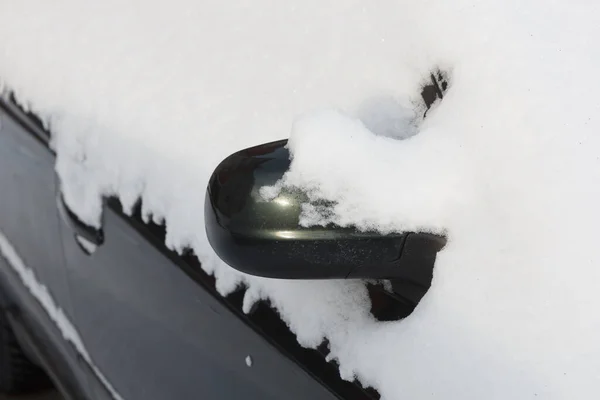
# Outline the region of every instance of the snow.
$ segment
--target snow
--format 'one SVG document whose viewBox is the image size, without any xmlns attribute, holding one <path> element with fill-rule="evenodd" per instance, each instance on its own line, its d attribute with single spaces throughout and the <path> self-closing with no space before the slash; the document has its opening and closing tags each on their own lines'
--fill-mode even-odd
<svg viewBox="0 0 600 400">
<path fill-rule="evenodd" d="M 244 306 L 247 311 L 255 301 L 268 297 L 304 346 L 315 347 L 326 337 L 342 376 L 375 387 L 385 399 L 439 398 L 452 399 L 597 398 L 600 394 L 599 290 L 600 258 L 596 243 L 600 221 L 600 102 L 598 96 L 600 4 L 591 1 L 563 2 L 501 0 L 412 2 L 391 0 L 187 1 L 108 1 L 100 2 L 22 0 L 18 2 L 0 1 L 0 79 L 50 126 L 67 203 L 87 222 L 99 223 L 101 195 L 117 194 L 128 208 L 141 197 L 145 215 L 167 225 L 167 245 L 175 249 L 193 247 L 206 270 L 216 276 L 218 290 L 225 295 L 242 283 L 248 285 Z M 289 136 L 293 164 L 283 183 L 307 188 L 312 196 L 336 202 L 332 221 L 383 231 L 414 229 L 445 233 L 450 240 L 437 259 L 432 287 L 413 314 L 403 321 L 380 323 L 371 318 L 365 285 L 358 281 L 277 281 L 241 275 L 217 260 L 204 234 L 202 201 L 208 177 L 220 160 L 238 149 Z M 443 101 L 421 122 L 416 104 L 420 82 L 436 65 L 450 73 L 450 87 Z M 323 223 L 323 214 L 307 208 L 302 223 Z"/>
<path fill-rule="evenodd" d="M 81 337 L 74 326 L 54 300 L 47 289 L 37 278 L 32 269 L 25 265 L 17 251 L 4 234 L 0 230 L 0 257 L 5 259 L 10 267 L 17 273 L 24 285 L 38 301 L 59 329 L 64 339 L 72 344 L 75 349 L 90 366 L 94 373 L 105 386 L 115 400 L 123 400 L 120 396 L 110 384 L 93 362 L 90 355 L 84 345 Z"/>
</svg>

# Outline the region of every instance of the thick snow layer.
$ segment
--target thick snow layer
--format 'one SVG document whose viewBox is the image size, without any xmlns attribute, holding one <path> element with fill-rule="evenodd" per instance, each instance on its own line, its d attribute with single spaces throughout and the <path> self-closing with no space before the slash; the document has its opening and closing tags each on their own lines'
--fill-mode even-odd
<svg viewBox="0 0 600 400">
<path fill-rule="evenodd" d="M 600 62 L 600 3 L 591 1 L 493 0 L 369 1 L 365 0 L 143 1 L 0 1 L 0 79 L 45 120 L 51 130 L 67 201 L 87 221 L 98 224 L 101 195 L 117 194 L 127 207 L 141 196 L 145 214 L 167 225 L 167 244 L 175 249 L 192 246 L 224 295 L 243 282 L 249 285 L 244 306 L 268 296 L 304 346 L 316 346 L 326 337 L 343 376 L 375 387 L 385 399 L 451 399 L 598 398 L 600 394 L 600 254 L 596 244 L 600 222 L 600 81 L 596 77 Z M 294 161 L 285 183 L 306 187 L 315 196 L 336 201 L 334 222 L 388 230 L 419 229 L 446 233 L 450 241 L 437 260 L 432 288 L 409 319 L 379 324 L 369 315 L 367 291 L 361 282 L 289 282 L 254 278 L 238 274 L 217 259 L 205 240 L 202 202 L 208 177 L 220 159 L 241 148 L 288 136 Z M 420 124 L 414 113 L 419 81 L 436 65 L 450 72 L 452 85 L 442 103 Z M 320 223 L 323 217 L 307 208 L 302 223 Z"/>
<path fill-rule="evenodd" d="M 3 233 L 0 230 L 0 257 L 4 258 L 21 279 L 24 285 L 42 306 L 51 319 L 59 329 L 66 341 L 70 342 L 85 361 L 89 364 L 91 369 L 102 382 L 115 400 L 123 400 L 120 396 L 114 389 L 100 371 L 94 364 L 84 345 L 81 337 L 74 326 L 54 300 L 45 286 L 39 282 L 32 269 L 26 266 L 16 250 Z"/>
</svg>

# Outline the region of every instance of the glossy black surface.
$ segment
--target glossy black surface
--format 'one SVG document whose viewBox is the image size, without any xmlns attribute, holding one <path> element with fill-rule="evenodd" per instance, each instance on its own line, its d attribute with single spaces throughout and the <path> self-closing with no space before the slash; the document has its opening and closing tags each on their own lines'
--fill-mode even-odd
<svg viewBox="0 0 600 400">
<path fill-rule="evenodd" d="M 231 266 L 246 273 L 268 277 L 294 279 L 370 278 L 375 279 L 394 279 L 399 292 L 409 298 L 418 301 L 430 285 L 435 255 L 445 244 L 445 238 L 423 233 L 395 233 L 384 235 L 377 232 L 363 232 L 350 227 L 340 227 L 336 225 L 303 227 L 298 224 L 303 204 L 310 201 L 304 192 L 294 189 L 282 189 L 275 198 L 267 198 L 263 188 L 275 185 L 289 168 L 290 159 L 286 141 L 282 140 L 246 149 L 229 156 L 217 167 L 210 180 L 205 201 L 206 228 L 209 241 L 219 256 Z"/>
<path fill-rule="evenodd" d="M 65 262 L 60 233 L 61 222 L 56 207 L 55 196 L 56 184 L 53 166 L 54 159 L 42 139 L 23 127 L 16 115 L 18 109 L 9 109 L 0 101 L 0 229 L 38 280 L 43 283 L 66 317 L 73 320 L 73 312 L 64 268 Z M 80 360 L 71 344 L 65 340 L 62 334 L 39 303 L 30 293 L 5 259 L 0 256 L 0 289 L 6 297 L 3 306 L 8 306 L 20 340 L 31 338 L 28 348 L 37 352 L 36 362 L 56 366 L 55 370 L 49 371 L 63 391 L 74 399 L 89 398 L 90 394 L 87 376 L 90 372 Z"/>
</svg>

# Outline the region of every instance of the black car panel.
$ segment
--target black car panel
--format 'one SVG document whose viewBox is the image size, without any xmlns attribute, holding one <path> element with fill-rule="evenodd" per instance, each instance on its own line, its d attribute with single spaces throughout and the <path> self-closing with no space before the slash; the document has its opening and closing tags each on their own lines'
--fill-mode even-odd
<svg viewBox="0 0 600 400">
<path fill-rule="evenodd" d="M 68 318 L 72 317 L 72 311 L 64 266 L 65 262 L 60 233 L 60 221 L 54 204 L 55 190 L 54 158 L 42 141 L 18 123 L 4 102 L 0 104 L 0 230 L 8 239 L 37 280 L 43 284 Z M 21 278 L 5 258 L 0 256 L 0 290 L 2 294 L 2 308 L 7 310 L 17 332 L 17 336 L 36 363 L 56 366 L 55 370 L 48 370 L 66 394 L 71 394 L 78 398 L 88 394 L 87 372 L 74 347 L 65 340 L 62 333 L 39 302 L 24 285 Z"/>
<path fill-rule="evenodd" d="M 291 399 L 295 398 L 328 399 L 336 397 L 321 385 L 314 385 L 312 378 L 290 360 L 284 357 L 219 301 L 192 280 L 150 244 L 125 221 L 108 208 L 104 216 L 105 241 L 91 256 L 86 254 L 73 239 L 69 226 L 64 226 L 64 243 L 75 313 L 75 322 L 91 356 L 97 366 L 125 399 L 148 399 L 193 398 L 201 393 L 203 398 Z M 253 361 L 247 366 L 247 356 Z"/>
<path fill-rule="evenodd" d="M 60 234 L 60 223 L 55 203 L 56 188 L 55 183 L 54 158 L 41 142 L 29 134 L 4 111 L 0 112 L 0 229 L 9 239 L 29 268 L 33 270 L 40 281 L 44 283 L 50 293 L 68 316 L 72 315 L 64 267 L 65 262 Z"/>
</svg>

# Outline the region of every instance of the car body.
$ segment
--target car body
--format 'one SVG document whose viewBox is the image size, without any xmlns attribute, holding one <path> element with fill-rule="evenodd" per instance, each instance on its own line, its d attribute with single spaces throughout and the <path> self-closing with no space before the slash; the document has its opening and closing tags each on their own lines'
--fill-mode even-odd
<svg viewBox="0 0 600 400">
<path fill-rule="evenodd" d="M 0 106 L 0 232 L 5 243 L 0 259 L 0 288 L 2 307 L 21 346 L 29 358 L 47 372 L 65 397 L 75 399 L 233 399 L 370 399 L 379 397 L 375 391 L 341 379 L 335 365 L 325 361 L 326 346 L 320 346 L 321 351 L 302 348 L 274 310 L 263 301 L 248 314 L 242 313 L 242 291 L 223 297 L 216 292 L 213 278 L 202 270 L 196 257 L 190 252 L 181 255 L 165 248 L 165 227 L 143 221 L 138 208 L 131 216 L 125 215 L 117 199 L 106 199 L 103 215 L 102 234 L 80 222 L 62 201 L 58 179 L 54 171 L 54 155 L 49 146 L 49 136 L 37 119 L 17 106 L 9 97 L 3 97 Z"/>
</svg>

